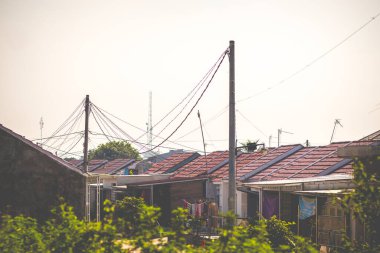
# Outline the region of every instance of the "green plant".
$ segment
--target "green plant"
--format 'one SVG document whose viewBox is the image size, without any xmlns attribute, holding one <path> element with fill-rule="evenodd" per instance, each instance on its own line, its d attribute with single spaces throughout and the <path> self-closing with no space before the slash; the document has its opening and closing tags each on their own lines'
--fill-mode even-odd
<svg viewBox="0 0 380 253">
<path fill-rule="evenodd" d="M 2 221 L 0 225 L 0 252 L 6 253 L 21 252 L 19 253 L 27 252 L 25 253 L 34 252 L 46 252 L 46 248 L 42 236 L 41 232 L 38 227 L 37 221 L 33 218 L 21 216 L 12 217 L 9 215 L 4 215 L 1 217 Z"/>
<path fill-rule="evenodd" d="M 379 168 L 380 162 L 380 157 L 371 157 L 373 158 L 359 159 L 354 159 L 354 171 L 353 175 L 354 177 L 353 181 L 355 185 L 355 190 L 349 194 L 348 194 L 340 201 L 347 213 L 352 211 L 365 226 L 366 232 L 366 239 L 364 242 L 352 241 L 346 237 L 343 241 L 343 249 L 337 249 L 337 251 L 344 252 L 360 252 L 371 253 L 380 252 L 380 172 L 375 168 Z"/>
</svg>

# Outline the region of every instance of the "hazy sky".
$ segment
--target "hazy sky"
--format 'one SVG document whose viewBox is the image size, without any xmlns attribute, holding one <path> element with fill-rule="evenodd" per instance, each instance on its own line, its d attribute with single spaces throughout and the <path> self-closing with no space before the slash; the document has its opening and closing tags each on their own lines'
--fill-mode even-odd
<svg viewBox="0 0 380 253">
<path fill-rule="evenodd" d="M 50 0 L 0 0 L 0 123 L 29 139 L 39 138 L 40 134 L 39 122 L 42 115 L 44 121 L 43 136 L 48 137 L 64 121 L 88 93 L 94 104 L 145 130 L 148 117 L 148 93 L 153 92 L 153 124 L 159 120 L 193 88 L 228 46 L 229 40 L 236 40 L 236 100 L 252 97 L 237 104 L 237 139 L 242 140 L 250 139 L 268 143 L 269 136 L 273 134 L 272 145 L 277 143 L 277 128 L 294 134 L 282 134 L 282 144 L 304 143 L 307 138 L 312 145 L 323 145 L 330 141 L 335 119 L 341 119 L 343 126 L 337 128 L 334 140 L 341 141 L 357 139 L 380 129 L 380 17 L 324 57 L 281 85 L 277 84 L 325 53 L 380 12 L 380 0 L 248 0 L 244 1 L 202 0 L 185 1 L 171 0 L 152 1 Z M 195 111 L 200 110 L 203 122 L 213 119 L 204 125 L 207 151 L 228 149 L 228 112 L 225 108 L 228 104 L 228 60 L 225 60 L 210 87 L 187 121 L 170 140 L 197 149 L 202 149 L 200 130 L 179 138 L 200 125 Z M 183 118 L 188 109 L 159 136 L 167 137 Z M 135 138 L 142 134 L 125 124 L 115 121 L 127 132 Z M 153 130 L 157 134 L 166 124 L 162 123 Z M 179 147 L 171 142 L 164 146 Z M 96 123 L 91 120 L 90 127 L 95 128 Z M 92 147 L 99 143 L 93 138 Z"/>
</svg>

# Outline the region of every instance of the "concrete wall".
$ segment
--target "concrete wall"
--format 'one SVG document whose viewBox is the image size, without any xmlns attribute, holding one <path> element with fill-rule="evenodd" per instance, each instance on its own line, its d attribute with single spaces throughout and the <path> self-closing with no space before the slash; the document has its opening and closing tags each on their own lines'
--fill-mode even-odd
<svg viewBox="0 0 380 253">
<path fill-rule="evenodd" d="M 73 206 L 78 216 L 83 217 L 85 208 L 85 193 L 86 177 L 79 172 L 50 157 L 31 144 L 27 144 L 21 140 L 0 129 L 0 212 L 7 211 L 16 214 L 22 213 L 26 215 L 35 217 L 42 220 L 50 215 L 50 209 L 58 204 L 59 197 L 64 197 L 67 203 Z"/>
</svg>

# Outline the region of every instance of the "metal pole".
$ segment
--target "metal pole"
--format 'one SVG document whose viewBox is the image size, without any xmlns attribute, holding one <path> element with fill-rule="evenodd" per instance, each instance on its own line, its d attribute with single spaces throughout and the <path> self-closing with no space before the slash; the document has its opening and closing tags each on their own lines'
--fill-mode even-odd
<svg viewBox="0 0 380 253">
<path fill-rule="evenodd" d="M 100 176 L 97 176 L 97 180 L 96 195 L 96 219 L 98 223 L 100 220 Z"/>
<path fill-rule="evenodd" d="M 235 48 L 234 41 L 229 41 L 229 63 L 230 61 L 229 68 L 229 185 L 228 206 L 228 210 L 236 214 L 236 188 L 235 167 L 235 155 L 236 145 L 235 141 L 236 137 L 235 110 Z"/>
<path fill-rule="evenodd" d="M 206 152 L 206 146 L 204 136 L 202 124 L 201 118 L 199 110 L 198 109 L 198 114 L 197 114 L 199 119 L 200 125 L 202 136 L 204 151 L 205 160 L 206 164 L 206 169 L 208 168 L 208 164 Z"/>
<path fill-rule="evenodd" d="M 315 199 L 316 203 L 316 244 L 318 244 L 318 196 L 316 196 L 316 201 Z"/>
<path fill-rule="evenodd" d="M 83 170 L 86 174 L 88 171 L 88 137 L 89 119 L 89 95 L 86 95 L 85 106 L 85 130 L 84 134 L 85 134 L 84 138 L 84 142 L 83 161 Z"/>
<path fill-rule="evenodd" d="M 150 190 L 150 199 L 152 207 L 154 204 L 153 201 L 154 203 L 154 194 L 153 196 L 154 192 L 153 185 L 151 185 Z"/>
</svg>

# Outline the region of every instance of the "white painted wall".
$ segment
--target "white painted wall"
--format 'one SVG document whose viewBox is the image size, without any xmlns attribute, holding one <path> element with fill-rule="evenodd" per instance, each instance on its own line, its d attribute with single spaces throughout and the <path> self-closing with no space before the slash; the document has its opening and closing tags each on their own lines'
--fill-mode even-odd
<svg viewBox="0 0 380 253">
<path fill-rule="evenodd" d="M 244 218 L 247 217 L 247 193 L 239 191 L 237 191 L 236 195 L 237 209 L 236 207 L 238 217 Z"/>
</svg>

